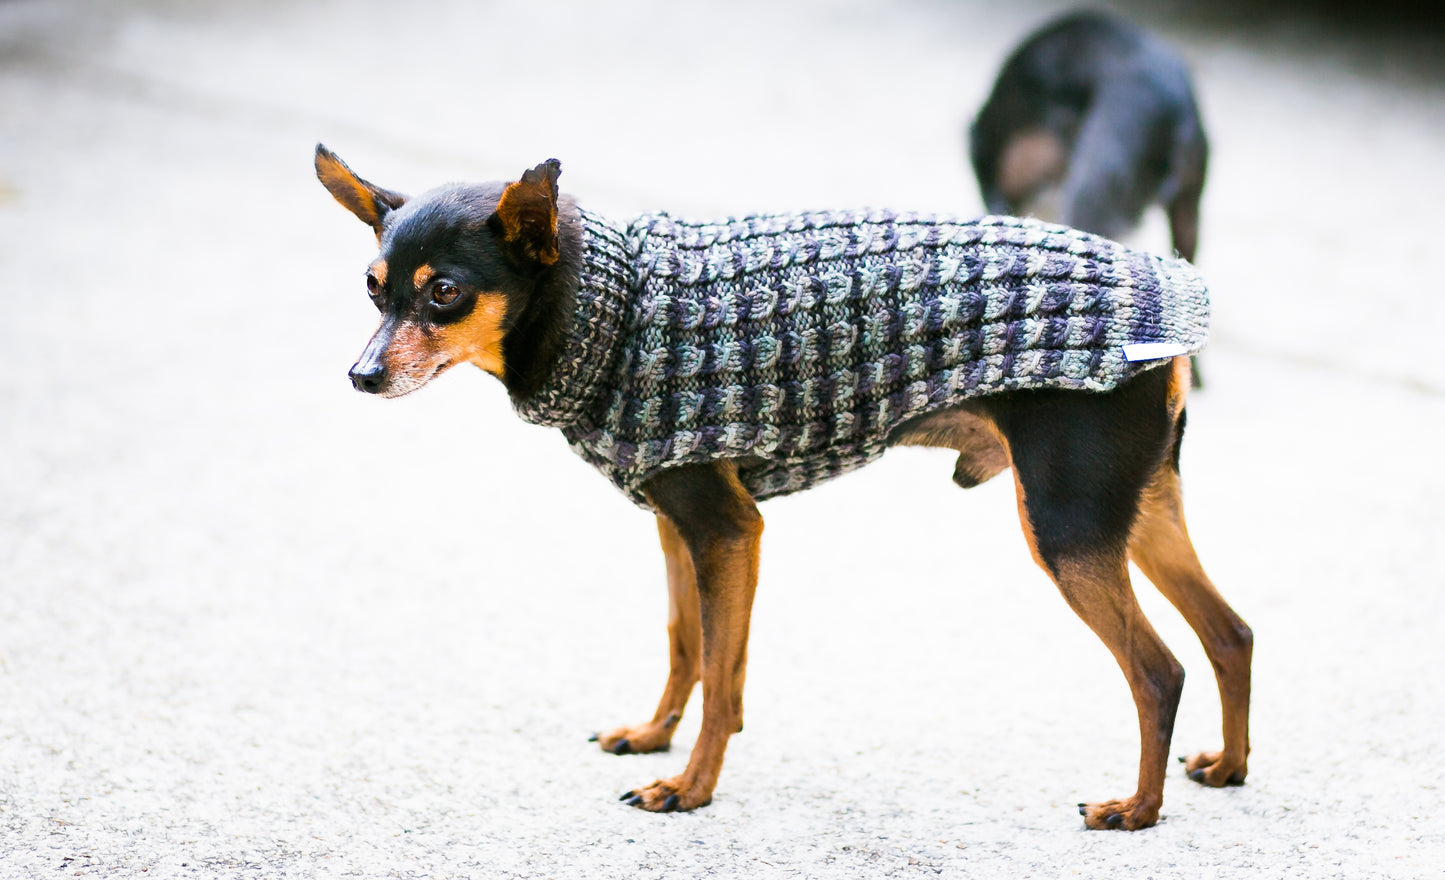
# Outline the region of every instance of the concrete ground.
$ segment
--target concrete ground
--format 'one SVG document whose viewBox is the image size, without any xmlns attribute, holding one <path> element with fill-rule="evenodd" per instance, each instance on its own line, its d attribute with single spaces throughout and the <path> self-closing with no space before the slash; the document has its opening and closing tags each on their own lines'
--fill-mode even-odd
<svg viewBox="0 0 1445 880">
<path fill-rule="evenodd" d="M 563 187 L 606 214 L 661 208 L 695 214 L 871 204 L 972 213 L 980 208 L 959 138 L 1010 44 L 1061 7 L 1051 2 L 625 2 L 199 3 L 0 1 L 0 830 L 0 876 L 211 877 L 993 877 L 1408 878 L 1445 876 L 1445 537 L 1439 205 L 1445 204 L 1445 66 L 1430 32 L 1138 4 L 1138 16 L 1180 44 L 1193 64 L 1215 148 L 1199 256 L 1218 303 L 1207 390 L 1192 401 L 1184 468 L 1192 530 L 1206 566 L 1257 634 L 1251 774 L 1244 788 L 1205 791 L 1173 771 L 1160 825 L 1136 834 L 1085 832 L 1073 804 L 1132 791 L 1137 747 L 1133 709 L 1118 668 L 1027 557 L 1007 479 L 960 493 L 946 453 L 901 449 L 863 473 L 763 507 L 768 524 L 749 664 L 747 732 L 734 739 L 714 804 L 692 814 L 648 815 L 616 803 L 618 793 L 681 769 L 701 714 L 693 707 L 672 754 L 614 758 L 585 741 L 591 731 L 648 717 L 665 678 L 665 592 L 653 525 L 568 451 L 559 434 L 516 421 L 497 382 L 459 369 L 411 398 L 387 403 L 352 393 L 344 375 L 375 321 L 360 281 L 373 241 L 313 180 L 312 144 L 323 139 L 366 177 L 407 192 L 450 179 L 507 178 L 551 155 L 564 160 Z M 1190 674 L 1174 739 L 1177 753 L 1218 746 L 1218 707 L 1208 663 L 1181 619 L 1139 578 L 1141 601 Z M 1137 241 L 1163 246 L 1157 217 Z"/>
</svg>

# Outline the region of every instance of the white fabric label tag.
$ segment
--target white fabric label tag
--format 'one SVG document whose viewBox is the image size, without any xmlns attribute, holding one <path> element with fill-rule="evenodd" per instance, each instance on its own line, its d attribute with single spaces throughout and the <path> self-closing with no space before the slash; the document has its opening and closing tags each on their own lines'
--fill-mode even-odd
<svg viewBox="0 0 1445 880">
<path fill-rule="evenodd" d="M 1184 354 L 1186 350 L 1183 344 L 1168 342 L 1146 342 L 1144 343 L 1131 343 L 1123 345 L 1123 353 L 1126 361 L 1133 362 L 1171 357 Z"/>
</svg>

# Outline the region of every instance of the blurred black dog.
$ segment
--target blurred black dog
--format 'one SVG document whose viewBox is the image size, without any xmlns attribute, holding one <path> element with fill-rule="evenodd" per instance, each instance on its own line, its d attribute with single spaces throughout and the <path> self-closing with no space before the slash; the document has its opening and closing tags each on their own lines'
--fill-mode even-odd
<svg viewBox="0 0 1445 880">
<path fill-rule="evenodd" d="M 1130 232 L 1150 204 L 1161 203 L 1167 211 L 1175 251 L 1192 262 L 1196 251 L 1200 200 L 1204 183 L 1208 149 L 1186 65 L 1174 49 L 1127 20 L 1101 11 L 1072 12 L 1044 26 L 1023 42 L 1006 61 L 970 132 L 971 158 L 988 211 L 1003 214 L 1029 213 L 1113 239 Z"/>
</svg>

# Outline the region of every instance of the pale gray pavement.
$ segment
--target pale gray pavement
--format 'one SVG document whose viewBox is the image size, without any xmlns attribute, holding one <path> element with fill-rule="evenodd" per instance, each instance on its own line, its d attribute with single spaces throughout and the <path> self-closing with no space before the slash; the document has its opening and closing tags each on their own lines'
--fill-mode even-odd
<svg viewBox="0 0 1445 880">
<path fill-rule="evenodd" d="M 1084 833 L 1073 803 L 1132 791 L 1137 744 L 1132 708 L 1119 670 L 1027 558 L 1006 478 L 965 494 L 951 485 L 949 456 L 911 449 L 804 496 L 771 502 L 749 668 L 747 732 L 734 740 L 715 803 L 696 814 L 653 816 L 616 804 L 617 793 L 680 769 L 698 725 L 695 706 L 671 755 L 617 758 L 596 751 L 588 732 L 648 716 L 665 677 L 665 593 L 652 524 L 568 451 L 558 434 L 517 422 L 493 379 L 458 370 L 406 401 L 383 402 L 352 393 L 344 374 L 375 320 L 360 283 L 371 239 L 312 179 L 311 146 L 320 138 L 378 183 L 413 192 L 447 179 L 508 177 L 551 155 L 564 160 L 563 186 L 606 213 L 662 208 L 697 214 L 869 204 L 973 212 L 979 205 L 958 137 L 1008 46 L 1057 5 L 845 2 L 215 3 L 0 2 L 0 838 L 0 876 L 213 877 L 1046 877 L 1413 878 L 1445 875 L 1445 580 L 1440 206 L 1445 203 L 1445 91 L 1430 34 L 1354 34 L 1286 17 L 1246 29 L 1178 14 L 1145 17 L 1182 44 L 1195 67 L 1215 148 L 1199 260 L 1218 298 L 1208 391 L 1193 402 L 1184 464 L 1192 529 L 1211 574 L 1258 633 L 1249 785 L 1215 792 L 1170 775 L 1162 824 L 1141 834 Z M 1178 617 L 1141 581 L 1141 600 L 1190 673 L 1174 743 L 1178 753 L 1218 744 L 1218 707 L 1207 661 Z M 1162 245 L 1157 219 L 1139 241 Z"/>
</svg>

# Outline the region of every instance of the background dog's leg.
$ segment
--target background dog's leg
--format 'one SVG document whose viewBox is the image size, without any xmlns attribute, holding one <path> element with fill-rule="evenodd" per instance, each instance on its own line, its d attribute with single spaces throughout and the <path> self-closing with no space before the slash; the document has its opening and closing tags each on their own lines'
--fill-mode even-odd
<svg viewBox="0 0 1445 880">
<path fill-rule="evenodd" d="M 1167 212 L 1174 250 L 1192 263 L 1195 259 L 1199 226 L 1200 208 L 1207 171 L 1209 147 L 1202 125 L 1192 107 L 1190 113 L 1176 120 L 1172 138 L 1173 145 L 1171 161 L 1172 171 L 1161 194 Z"/>
<path fill-rule="evenodd" d="M 659 515 L 657 521 L 660 540 L 666 562 L 669 597 L 669 614 L 668 629 L 670 653 L 670 671 L 663 694 L 652 721 L 643 724 L 611 730 L 596 737 L 602 749 L 619 755 L 667 750 L 695 685 L 701 676 L 702 640 L 696 574 L 691 555 L 678 530 L 666 517 Z"/>
<path fill-rule="evenodd" d="M 759 553 L 763 522 L 755 504 L 738 479 L 735 464 L 721 463 L 669 469 L 649 480 L 645 488 L 653 504 L 674 526 L 691 556 L 696 574 L 702 650 L 703 721 L 701 730 L 684 773 L 623 795 L 629 804 L 653 811 L 689 810 L 709 803 L 719 775 L 729 737 L 742 728 L 742 697 L 750 614 L 757 581 Z"/>
<path fill-rule="evenodd" d="M 1180 190 L 1166 206 L 1174 250 L 1182 257 L 1193 263 L 1196 254 L 1201 196 L 1203 183 L 1202 169 L 1197 176 L 1185 182 Z M 1190 358 L 1192 372 L 1191 383 L 1196 389 L 1203 386 L 1198 355 Z"/>
<path fill-rule="evenodd" d="M 1181 190 L 1166 206 L 1174 250 L 1187 261 L 1194 262 L 1197 247 L 1200 204 L 1202 193 L 1202 179 L 1185 185 Z"/>
<path fill-rule="evenodd" d="M 1174 250 L 1187 261 L 1194 262 L 1197 250 L 1200 210 L 1207 163 L 1207 146 L 1201 129 L 1195 121 L 1187 126 L 1183 132 L 1176 136 L 1176 163 L 1178 167 L 1166 187 L 1177 190 L 1167 199 L 1166 208 Z M 1198 355 L 1191 358 L 1192 375 L 1191 386 L 1198 388 L 1203 386 Z"/>
<path fill-rule="evenodd" d="M 1147 490 L 1129 547 L 1132 559 L 1182 615 L 1199 637 L 1216 674 L 1222 706 L 1224 750 L 1201 752 L 1188 757 L 1185 769 L 1191 779 L 1210 786 L 1242 783 L 1247 773 L 1250 674 L 1253 642 L 1251 630 L 1223 599 L 1201 567 L 1187 531 L 1183 513 L 1179 475 L 1167 462 Z"/>
</svg>

